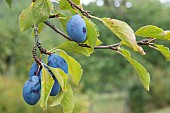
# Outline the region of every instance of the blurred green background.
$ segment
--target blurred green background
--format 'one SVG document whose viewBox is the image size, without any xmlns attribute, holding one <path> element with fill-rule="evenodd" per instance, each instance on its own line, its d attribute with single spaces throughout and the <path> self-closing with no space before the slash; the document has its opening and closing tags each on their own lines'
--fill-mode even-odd
<svg viewBox="0 0 170 113">
<path fill-rule="evenodd" d="M 148 92 L 144 89 L 137 74 L 128 62 L 122 57 L 116 53 L 109 50 L 97 50 L 88 58 L 84 56 L 73 54 L 71 54 L 74 58 L 80 62 L 84 70 L 84 74 L 79 87 L 74 87 L 75 103 L 75 108 L 74 113 L 170 113 L 170 63 L 165 61 L 164 57 L 158 52 L 152 49 L 143 46 L 147 54 L 143 56 L 132 51 L 133 58 L 142 63 L 151 74 L 151 82 L 150 91 Z M 25 82 L 28 78 L 29 70 L 34 61 L 32 58 L 32 48 L 34 44 L 34 39 L 31 29 L 25 32 L 20 32 L 18 22 L 19 16 L 22 10 L 30 4 L 31 0 L 13 0 L 12 8 L 10 9 L 5 2 L 5 0 L 0 0 L 0 66 L 0 113 L 53 113 L 62 113 L 61 107 L 51 107 L 44 111 L 40 108 L 38 104 L 34 106 L 30 106 L 25 103 L 22 97 L 22 88 Z M 165 30 L 170 30 L 170 2 L 167 0 L 91 0 L 90 4 L 85 3 L 84 9 L 91 11 L 91 14 L 100 17 L 109 17 L 127 22 L 135 31 L 142 26 L 150 24 L 163 28 Z M 62 37 L 51 30 L 46 26 L 40 36 L 43 47 L 50 49 L 65 41 Z M 97 24 L 100 32 L 100 39 L 103 43 L 105 45 L 116 43 L 120 41 L 100 22 L 92 19 L 93 22 Z M 49 20 L 63 31 L 61 25 L 58 20 L 58 19 Z M 166 45 L 166 46 L 170 47 L 170 43 L 163 41 L 157 41 L 157 43 Z M 137 36 L 137 40 L 141 40 L 141 38 Z M 57 7 L 56 3 L 54 6 Z"/>
</svg>

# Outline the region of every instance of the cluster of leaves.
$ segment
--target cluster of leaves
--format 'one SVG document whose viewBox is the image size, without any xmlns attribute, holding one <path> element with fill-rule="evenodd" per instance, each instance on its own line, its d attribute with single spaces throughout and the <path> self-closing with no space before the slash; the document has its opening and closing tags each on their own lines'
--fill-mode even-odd
<svg viewBox="0 0 170 113">
<path fill-rule="evenodd" d="M 23 10 L 20 16 L 19 20 L 20 30 L 23 31 L 35 26 L 38 25 L 39 29 L 39 34 L 44 27 L 45 22 L 49 19 L 50 15 L 58 18 L 63 27 L 66 33 L 66 25 L 68 21 L 71 17 L 66 15 L 62 14 L 62 10 L 69 10 L 73 15 L 79 13 L 84 19 L 86 23 L 87 29 L 87 40 L 83 43 L 77 43 L 71 40 L 68 40 L 62 44 L 52 49 L 50 52 L 56 52 L 66 60 L 68 64 L 69 68 L 69 75 L 72 75 L 75 85 L 78 85 L 83 73 L 81 66 L 76 60 L 64 52 L 67 51 L 84 55 L 88 57 L 93 53 L 95 49 L 110 49 L 118 53 L 128 60 L 138 74 L 146 90 L 149 90 L 150 79 L 150 75 L 144 67 L 138 62 L 132 58 L 130 52 L 126 49 L 123 48 L 124 45 L 139 53 L 143 55 L 146 54 L 143 49 L 140 45 L 145 45 L 161 52 L 165 57 L 168 62 L 170 59 L 170 54 L 169 49 L 163 45 L 159 45 L 152 42 L 154 40 L 165 40 L 170 41 L 170 32 L 157 27 L 158 26 L 149 25 L 142 27 L 135 32 L 133 30 L 128 24 L 122 21 L 114 19 L 108 18 L 102 18 L 96 17 L 91 15 L 85 11 L 83 9 L 82 5 L 80 4 L 80 0 L 64 0 L 56 1 L 59 5 L 59 9 L 54 9 L 52 2 L 49 0 L 37 0 L 31 3 L 27 8 Z M 72 90 L 68 83 L 68 77 L 59 69 L 49 68 L 54 74 L 58 80 L 61 86 L 62 91 L 56 96 L 54 102 L 49 106 L 61 105 L 65 113 L 70 113 L 73 111 L 74 107 L 73 91 Z M 102 42 L 98 39 L 99 37 L 99 32 L 96 25 L 91 21 L 89 17 L 96 19 L 100 21 L 114 33 L 121 41 L 120 43 L 111 45 L 101 46 Z M 42 82 L 41 99 L 40 105 L 43 109 L 47 107 L 47 103 L 49 96 L 50 91 L 52 87 L 53 80 L 51 76 L 50 76 L 45 68 L 43 68 Z M 147 38 L 139 43 L 138 43 L 136 39 L 136 35 Z M 66 34 L 64 38 L 68 39 Z M 7 0 L 10 5 L 12 3 Z M 46 64 L 41 64 L 44 65 Z"/>
<path fill-rule="evenodd" d="M 59 92 L 50 106 L 52 106 L 61 105 L 65 113 L 69 113 L 73 111 L 74 107 L 74 100 L 73 93 L 72 89 L 68 83 L 68 77 L 63 70 L 62 70 L 58 68 L 54 68 L 50 67 L 45 64 L 42 64 L 43 66 L 48 67 L 55 76 L 57 79 L 60 85 L 62 90 Z M 54 81 L 52 77 L 46 68 L 42 68 L 42 73 L 41 86 L 42 88 L 41 93 L 40 106 L 45 109 L 47 108 L 47 103 L 49 96 L 50 93 L 54 83 Z M 67 54 L 63 51 L 59 49 L 55 51 L 68 62 L 68 69 L 69 75 L 71 75 L 74 81 L 75 85 L 79 86 L 78 85 L 80 80 L 83 72 L 81 68 L 81 65 L 73 58 Z"/>
</svg>

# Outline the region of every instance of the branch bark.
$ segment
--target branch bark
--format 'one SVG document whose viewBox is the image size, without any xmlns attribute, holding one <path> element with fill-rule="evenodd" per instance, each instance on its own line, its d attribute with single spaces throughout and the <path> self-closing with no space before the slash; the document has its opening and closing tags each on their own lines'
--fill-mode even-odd
<svg viewBox="0 0 170 113">
<path fill-rule="evenodd" d="M 48 51 L 49 50 L 43 48 L 40 41 L 39 42 L 38 33 L 38 25 L 36 25 L 34 30 L 35 38 L 35 44 L 39 49 L 41 53 L 51 55 L 49 54 L 53 54 L 52 53 Z"/>
<path fill-rule="evenodd" d="M 44 23 L 51 28 L 56 32 L 61 35 L 65 38 L 71 41 L 72 41 L 70 37 L 69 37 L 60 30 L 53 25 L 48 21 L 45 21 Z"/>
</svg>

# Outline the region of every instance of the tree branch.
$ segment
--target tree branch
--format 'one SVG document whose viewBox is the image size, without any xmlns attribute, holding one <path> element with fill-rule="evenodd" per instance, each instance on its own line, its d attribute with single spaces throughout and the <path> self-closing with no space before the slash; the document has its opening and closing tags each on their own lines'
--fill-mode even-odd
<svg viewBox="0 0 170 113">
<path fill-rule="evenodd" d="M 49 22 L 50 21 L 45 21 L 44 23 L 51 28 L 57 33 L 58 33 L 64 37 L 65 38 L 71 41 L 73 41 L 71 38 L 61 31 L 56 27 Z M 118 51 L 116 50 L 118 50 L 117 47 L 120 46 L 120 43 L 115 43 L 117 44 L 102 46 L 95 46 L 94 49 L 110 49 Z M 137 42 L 138 45 L 145 45 L 149 46 L 151 42 L 155 40 L 154 38 L 150 38 L 148 39 L 144 39 L 140 41 Z M 89 45 L 85 44 L 80 44 L 79 42 L 79 46 L 84 47 L 91 48 Z"/>
<path fill-rule="evenodd" d="M 44 23 L 51 28 L 56 32 L 61 35 L 65 38 L 71 41 L 73 40 L 65 34 L 60 30 L 53 25 L 48 21 L 45 21 Z"/>
<path fill-rule="evenodd" d="M 38 34 L 38 25 L 36 25 L 34 30 L 35 38 L 35 43 L 36 45 L 39 49 L 41 53 L 51 55 L 49 54 L 53 54 L 46 49 L 45 49 L 41 46 L 41 42 L 39 41 Z"/>
</svg>

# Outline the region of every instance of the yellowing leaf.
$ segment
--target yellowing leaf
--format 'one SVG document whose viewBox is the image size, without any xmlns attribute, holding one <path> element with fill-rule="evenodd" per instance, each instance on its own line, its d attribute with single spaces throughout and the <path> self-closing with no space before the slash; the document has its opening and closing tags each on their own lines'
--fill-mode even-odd
<svg viewBox="0 0 170 113">
<path fill-rule="evenodd" d="M 57 94 L 56 98 L 50 106 L 62 105 L 60 106 L 63 108 L 63 112 L 66 113 L 72 113 L 74 108 L 74 99 L 73 92 L 70 86 L 69 85 L 68 83 L 67 86 L 67 92 L 64 92 L 60 91 L 59 94 Z"/>
<path fill-rule="evenodd" d="M 89 19 L 85 17 L 84 16 L 85 23 L 86 21 L 87 33 L 87 38 L 85 44 L 88 44 L 91 48 L 95 48 L 94 47 L 96 44 L 99 34 L 98 35 L 98 30 L 95 28 L 97 28 L 95 24 Z"/>
<path fill-rule="evenodd" d="M 160 45 L 154 44 L 157 48 L 155 49 L 161 52 L 162 54 L 166 59 L 166 61 L 170 61 L 170 53 L 169 48 L 164 46 L 165 45 Z"/>
<path fill-rule="evenodd" d="M 40 32 L 42 31 L 44 27 L 44 23 L 39 23 L 38 26 L 38 33 L 42 33 Z"/>
<path fill-rule="evenodd" d="M 85 48 L 88 53 L 88 54 L 92 54 L 94 51 L 94 49 L 90 48 Z"/>
<path fill-rule="evenodd" d="M 62 70 L 59 68 L 53 68 L 49 66 L 47 66 L 51 71 L 58 81 L 63 91 L 67 91 L 66 84 L 68 79 L 68 75 Z"/>
<path fill-rule="evenodd" d="M 62 105 L 63 111 L 65 113 L 72 113 L 74 109 L 74 101 L 73 92 L 70 86 L 67 84 L 67 89 L 68 89 L 63 98 L 61 102 L 61 107 Z"/>
<path fill-rule="evenodd" d="M 79 82 L 82 76 L 83 72 L 83 71 L 80 64 L 72 57 L 67 54 L 63 51 L 60 51 L 60 56 L 64 58 L 68 64 L 68 68 L 69 72 L 68 70 L 69 74 L 71 74 L 74 80 L 76 86 L 77 85 L 78 87 L 79 83 Z"/>
<path fill-rule="evenodd" d="M 48 108 L 47 107 L 47 103 L 49 96 L 50 93 L 53 85 L 54 83 L 54 81 L 52 77 L 48 71 L 44 68 L 42 68 L 42 72 L 41 83 L 41 91 L 40 106 L 44 109 Z"/>
<path fill-rule="evenodd" d="M 73 52 L 78 54 L 82 54 L 88 56 L 90 56 L 89 52 L 87 51 L 85 47 L 83 47 L 79 46 L 79 44 L 75 42 L 71 41 L 66 41 L 66 42 L 56 47 L 59 49 L 63 49 L 61 50 Z"/>
<path fill-rule="evenodd" d="M 124 49 L 120 49 L 120 51 L 122 54 L 130 63 L 138 74 L 141 80 L 143 85 L 144 85 L 145 89 L 149 91 L 150 77 L 150 75 L 147 71 L 140 63 L 135 60 L 131 58 L 131 55 L 129 51 Z"/>
<path fill-rule="evenodd" d="M 137 45 L 136 38 L 134 32 L 130 26 L 126 23 L 122 21 L 114 19 L 106 18 L 102 18 L 98 20 L 101 20 L 104 24 L 104 25 L 108 27 L 118 38 L 122 40 L 123 43 L 125 43 L 125 45 L 129 45 L 127 46 L 131 48 L 135 51 L 137 51 L 143 55 L 145 54 L 144 50 L 139 46 Z"/>
<path fill-rule="evenodd" d="M 98 46 L 102 44 L 102 42 L 98 39 L 97 38 L 96 46 Z"/>
<path fill-rule="evenodd" d="M 152 38 L 161 39 L 165 39 L 166 34 L 165 34 L 164 30 L 156 26 L 151 25 L 147 25 L 147 26 L 142 27 L 135 32 L 136 35 L 144 37 Z"/>
<path fill-rule="evenodd" d="M 66 92 L 60 91 L 57 95 L 55 99 L 51 105 L 49 106 L 56 106 L 61 104 L 62 100 L 64 97 Z"/>
<path fill-rule="evenodd" d="M 165 39 L 170 41 L 170 31 L 165 31 L 166 35 Z"/>
<path fill-rule="evenodd" d="M 83 73 L 83 71 L 80 64 L 72 57 L 65 53 L 63 50 L 58 49 L 56 50 L 55 51 L 55 52 L 59 52 L 59 55 L 65 59 L 68 65 L 68 72 L 73 78 L 75 85 L 77 85 L 78 86 Z"/>
</svg>

